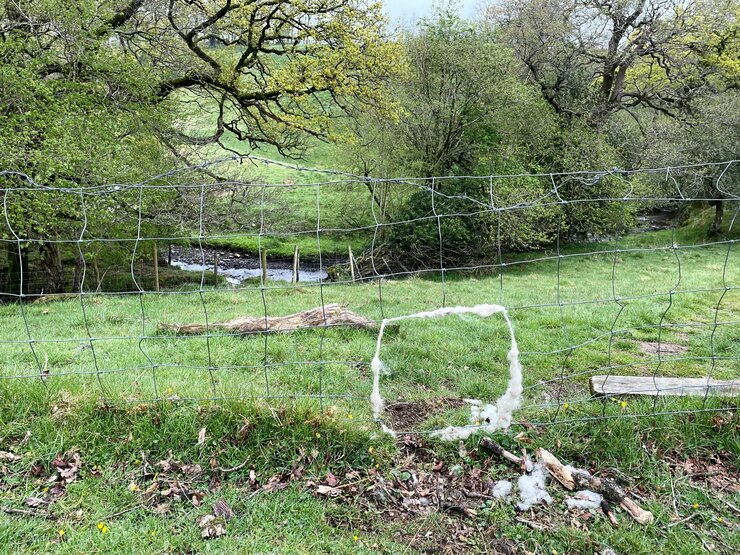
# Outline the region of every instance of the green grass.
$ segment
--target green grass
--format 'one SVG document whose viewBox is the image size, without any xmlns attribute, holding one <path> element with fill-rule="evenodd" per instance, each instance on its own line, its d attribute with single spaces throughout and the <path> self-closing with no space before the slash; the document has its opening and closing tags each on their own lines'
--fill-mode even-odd
<svg viewBox="0 0 740 555">
<path fill-rule="evenodd" d="M 85 299 L 86 321 L 78 298 L 23 307 L 38 360 L 49 376 L 42 384 L 19 305 L 0 305 L 0 376 L 28 376 L 18 380 L 0 379 L 0 450 L 21 454 L 21 461 L 0 464 L 0 505 L 21 509 L 27 496 L 43 496 L 54 456 L 77 449 L 83 461 L 81 475 L 51 507 L 56 520 L 0 514 L 0 552 L 141 552 L 412 553 L 447 541 L 463 521 L 444 514 L 400 520 L 352 495 L 332 501 L 315 496 L 307 481 L 320 482 L 329 470 L 339 477 L 356 470 L 364 477 L 376 463 L 384 474 L 413 463 L 387 437 L 376 435 L 368 405 L 371 381 L 367 365 L 374 349 L 375 333 L 355 330 L 310 330 L 266 338 L 270 395 L 288 397 L 267 402 L 248 399 L 265 395 L 265 337 L 175 337 L 156 332 L 158 323 L 205 321 L 199 286 L 184 284 L 165 295 L 90 296 Z M 658 521 L 643 528 L 621 516 L 621 527 L 613 530 L 601 516 L 588 521 L 589 530 L 574 527 L 562 514 L 562 493 L 551 487 L 559 502 L 528 517 L 548 525 L 545 531 L 532 530 L 517 521 L 512 505 L 486 505 L 466 524 L 465 549 L 475 552 L 493 551 L 496 538 L 507 538 L 534 552 L 583 553 L 608 545 L 620 553 L 701 553 L 695 530 L 711 540 L 721 554 L 738 551 L 737 519 L 723 499 L 737 507 L 738 498 L 691 483 L 669 461 L 719 454 L 735 470 L 740 451 L 737 416 L 711 413 L 631 419 L 631 415 L 702 407 L 702 400 L 629 400 L 627 406 L 588 401 L 587 378 L 608 364 L 625 366 L 618 372 L 641 375 L 737 377 L 740 342 L 740 260 L 735 246 L 726 245 L 619 253 L 587 254 L 591 249 L 613 249 L 613 244 L 566 249 L 558 270 L 558 260 L 527 261 L 550 253 L 509 256 L 503 276 L 488 273 L 446 274 L 444 285 L 447 306 L 502 302 L 510 308 L 524 367 L 526 406 L 516 416 L 532 421 L 557 420 L 558 424 L 497 438 L 511 449 L 545 446 L 567 461 L 598 469 L 616 469 L 639 489 Z M 506 386 L 508 339 L 502 320 L 470 318 L 407 322 L 384 340 L 382 355 L 391 372 L 380 384 L 385 399 L 419 400 L 446 397 L 496 398 Z M 375 320 L 439 307 L 444 286 L 438 274 L 422 274 L 411 278 L 360 284 L 290 285 L 274 282 L 263 292 L 270 315 L 282 315 L 336 301 Z M 174 501 L 163 516 L 140 504 L 157 462 L 172 450 L 175 458 L 207 469 L 192 485 L 206 494 L 200 506 Z M 239 290 L 209 288 L 201 294 L 210 322 L 245 315 L 264 315 L 263 293 L 258 285 Z M 469 456 L 461 459 L 456 445 L 430 443 L 434 456 L 469 471 L 479 467 L 496 479 L 517 474 L 476 451 L 477 437 L 468 441 Z M 222 538 L 203 540 L 194 521 L 223 496 L 238 515 Z M 693 361 L 666 356 L 662 362 L 640 350 L 637 341 L 657 341 L 659 322 L 676 326 L 663 329 L 659 339 L 685 346 Z M 253 494 L 246 469 L 253 469 L 260 485 L 298 465 L 305 466 L 303 476 L 279 492 Z M 620 241 L 620 249 L 670 246 L 670 232 L 631 236 Z M 465 420 L 465 413 L 455 410 L 426 419 L 422 429 Z M 352 395 L 357 399 L 327 399 L 324 404 L 292 395 Z M 245 397 L 248 401 L 175 401 L 192 397 Z M 248 461 L 242 470 L 222 475 L 210 470 L 212 459 L 217 466 L 232 467 Z M 694 239 L 697 232 L 688 227 L 677 234 L 679 245 Z M 601 422 L 571 422 L 604 414 L 614 418 Z M 733 401 L 709 400 L 707 408 L 729 407 Z M 212 493 L 207 490 L 213 473 L 222 481 Z M 625 306 L 622 312 L 612 298 L 613 271 L 616 294 Z M 576 375 L 562 384 L 549 382 L 563 373 Z M 560 412 L 537 407 L 560 400 Z M 207 428 L 206 443 L 197 445 L 198 429 Z M 95 525 L 102 520 L 111 530 L 103 536 Z M 607 355 L 612 325 L 615 329 L 611 358 Z M 68 541 L 52 544 L 62 528 Z M 153 404 L 145 401 L 154 397 L 173 399 Z M 94 358 L 86 334 L 94 336 Z M 676 519 L 692 519 L 669 527 Z M 247 434 L 238 433 L 249 422 Z"/>
<path fill-rule="evenodd" d="M 280 229 L 298 228 L 302 231 L 292 236 L 267 236 L 262 238 L 263 247 L 268 250 L 268 255 L 281 258 L 292 257 L 295 245 L 300 248 L 302 257 L 308 260 L 318 260 L 319 246 L 314 231 L 319 223 L 322 229 L 335 230 L 348 229 L 373 225 L 370 194 L 364 186 L 343 181 L 344 177 L 320 170 L 336 170 L 344 166 L 342 145 L 308 138 L 305 151 L 293 158 L 282 155 L 274 148 L 267 144 L 253 151 L 229 132 L 222 137 L 222 142 L 229 150 L 224 150 L 218 146 L 205 146 L 199 154 L 204 161 L 234 156 L 236 152 L 261 158 L 268 162 L 248 161 L 220 164 L 213 168 L 218 172 L 226 172 L 247 183 L 281 185 L 267 189 L 260 205 L 267 213 L 267 226 L 275 222 Z M 370 244 L 372 231 L 355 232 L 329 231 L 321 234 L 321 255 L 331 257 L 347 257 L 347 246 L 351 244 L 354 251 L 360 251 Z M 238 250 L 250 254 L 259 253 L 258 237 L 235 233 L 216 239 L 209 239 L 205 244 Z M 199 112 L 186 114 L 188 133 L 205 136 L 213 132 L 209 127 L 210 119 Z M 256 207 L 251 213 L 242 215 L 242 219 L 252 218 L 257 228 L 262 215 Z M 321 188 L 309 186 L 317 183 L 322 183 Z"/>
</svg>

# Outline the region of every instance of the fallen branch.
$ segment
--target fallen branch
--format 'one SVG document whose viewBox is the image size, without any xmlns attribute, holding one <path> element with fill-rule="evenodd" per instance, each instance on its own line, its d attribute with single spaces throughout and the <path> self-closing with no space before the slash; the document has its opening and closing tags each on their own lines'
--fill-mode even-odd
<svg viewBox="0 0 740 555">
<path fill-rule="evenodd" d="M 522 464 L 523 459 L 506 450 L 499 444 L 487 437 L 484 437 L 481 441 L 480 445 L 485 449 L 502 458 L 518 466 Z"/>
<path fill-rule="evenodd" d="M 602 499 L 601 504 L 601 508 L 604 513 L 614 528 L 618 527 L 618 522 L 611 508 L 611 504 L 605 499 Z"/>
<path fill-rule="evenodd" d="M 588 471 L 563 465 L 554 455 L 544 449 L 537 449 L 537 458 L 557 481 L 561 483 L 567 490 L 577 490 L 587 489 L 600 494 L 609 502 L 620 504 L 639 524 L 647 524 L 653 521 L 652 513 L 641 508 L 635 501 L 628 497 L 624 489 L 611 479 L 594 477 Z"/>
<path fill-rule="evenodd" d="M 339 305 L 331 304 L 287 316 L 277 317 L 251 316 L 239 317 L 228 321 L 211 323 L 207 327 L 203 324 L 159 324 L 158 331 L 173 333 L 179 335 L 197 335 L 215 331 L 221 331 L 234 334 L 294 332 L 301 329 L 325 327 L 347 327 L 369 329 L 374 329 L 378 327 L 374 321 L 357 314 Z"/>
</svg>

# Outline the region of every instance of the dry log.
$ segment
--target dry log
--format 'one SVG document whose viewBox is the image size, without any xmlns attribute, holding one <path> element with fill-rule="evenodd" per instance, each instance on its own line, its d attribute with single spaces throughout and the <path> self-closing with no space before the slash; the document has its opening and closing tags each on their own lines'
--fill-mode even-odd
<svg viewBox="0 0 740 555">
<path fill-rule="evenodd" d="M 246 316 L 223 322 L 209 323 L 208 332 L 217 331 L 234 334 L 294 332 L 301 329 L 323 327 L 347 327 L 369 329 L 377 329 L 377 325 L 374 321 L 357 314 L 339 305 L 333 304 L 282 317 Z M 206 326 L 202 324 L 159 324 L 158 331 L 173 333 L 179 335 L 197 335 L 206 333 Z"/>
<path fill-rule="evenodd" d="M 609 502 L 620 504 L 639 524 L 647 524 L 653 521 L 652 513 L 643 509 L 634 501 L 628 497 L 624 489 L 611 479 L 594 477 L 588 471 L 563 465 L 555 456 L 544 449 L 537 449 L 537 459 L 567 490 L 582 489 L 587 489 L 600 494 Z"/>
</svg>

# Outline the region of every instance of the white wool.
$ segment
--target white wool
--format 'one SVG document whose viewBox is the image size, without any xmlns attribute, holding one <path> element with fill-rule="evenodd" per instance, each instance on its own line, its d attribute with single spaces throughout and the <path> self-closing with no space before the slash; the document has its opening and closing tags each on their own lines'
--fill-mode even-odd
<svg viewBox="0 0 740 555">
<path fill-rule="evenodd" d="M 433 431 L 430 435 L 437 437 L 445 441 L 465 440 L 475 433 L 478 429 L 478 426 L 449 426 L 443 429 Z"/>
<path fill-rule="evenodd" d="M 528 510 L 533 506 L 541 503 L 550 504 L 552 500 L 546 489 L 545 484 L 546 473 L 545 469 L 541 464 L 537 463 L 533 467 L 531 474 L 521 476 L 518 481 L 518 486 L 520 498 L 520 502 L 517 504 L 517 508 L 522 511 Z"/>
<path fill-rule="evenodd" d="M 438 318 L 450 315 L 475 314 L 481 317 L 488 317 L 498 313 L 502 313 L 508 327 L 510 335 L 511 347 L 508 354 L 510 379 L 506 391 L 497 401 L 495 406 L 488 404 L 484 406 L 480 400 L 465 399 L 471 405 L 471 425 L 458 427 L 452 426 L 436 431 L 431 434 L 445 440 L 465 440 L 478 430 L 488 432 L 508 428 L 511 424 L 513 412 L 520 406 L 522 391 L 522 371 L 519 359 L 519 352 L 512 324 L 504 307 L 499 305 L 477 305 L 473 307 L 451 307 L 382 320 L 378 336 L 375 354 L 371 363 L 373 374 L 373 385 L 371 400 L 375 420 L 379 422 L 384 404 L 379 388 L 380 376 L 384 369 L 380 356 L 383 334 L 388 323 L 409 319 L 423 319 Z M 383 426 L 384 431 L 396 435 L 390 428 Z"/>
<path fill-rule="evenodd" d="M 490 495 L 495 499 L 500 499 L 508 496 L 511 492 L 513 486 L 512 482 L 506 480 L 502 480 L 495 483 L 490 489 Z"/>
<path fill-rule="evenodd" d="M 528 455 L 527 454 L 524 460 L 525 471 L 529 473 L 530 472 L 532 472 L 534 468 L 534 464 L 530 456 Z"/>
<path fill-rule="evenodd" d="M 569 509 L 598 509 L 601 505 L 603 498 L 600 494 L 589 490 L 578 491 L 573 497 L 566 498 L 566 503 Z"/>
</svg>

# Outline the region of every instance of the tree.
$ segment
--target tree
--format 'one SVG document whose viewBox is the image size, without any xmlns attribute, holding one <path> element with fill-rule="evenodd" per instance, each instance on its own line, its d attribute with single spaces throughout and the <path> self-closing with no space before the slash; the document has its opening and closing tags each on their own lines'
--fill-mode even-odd
<svg viewBox="0 0 740 555">
<path fill-rule="evenodd" d="M 737 31 L 727 33 L 729 21 L 726 10 L 738 5 L 736 0 L 717 0 L 713 2 L 699 2 L 679 0 L 516 0 L 503 9 L 489 8 L 489 18 L 505 32 L 510 43 L 525 66 L 527 77 L 539 86 L 544 97 L 557 112 L 566 118 L 585 118 L 594 127 L 600 127 L 615 114 L 623 111 L 638 120 L 640 109 L 648 109 L 673 117 L 681 116 L 691 109 L 692 102 L 717 84 L 716 74 L 697 64 L 697 57 L 710 58 L 709 51 L 723 50 L 721 57 L 731 66 L 725 41 Z"/>
<path fill-rule="evenodd" d="M 285 154 L 299 154 L 306 137 L 328 138 L 331 121 L 370 104 L 379 110 L 388 105 L 382 82 L 398 68 L 394 45 L 384 39 L 380 6 L 363 0 L 200 0 L 79 0 L 37 0 L 31 3 L 2 0 L 0 12 L 0 169 L 18 170 L 47 187 L 55 188 L 136 180 L 173 165 L 173 156 L 188 161 L 186 147 L 220 142 L 226 132 L 253 148 L 269 143 Z M 20 258 L 9 250 L 8 259 L 22 267 L 33 248 L 39 250 L 48 293 L 63 290 L 65 281 L 57 239 L 79 235 L 82 205 L 73 196 L 15 190 L 24 184 L 17 175 L 0 176 L 0 189 L 11 226 L 1 231 L 3 239 L 23 238 Z M 178 121 L 190 102 L 208 100 L 211 133 L 187 134 Z M 87 207 L 100 223 L 100 229 L 87 229 L 88 236 L 111 231 L 105 222 L 113 200 L 105 195 Z M 171 205 L 147 201 L 147 205 L 164 211 Z M 115 209 L 130 210 L 137 205 L 128 203 Z"/>
<path fill-rule="evenodd" d="M 379 115 L 375 122 L 385 133 L 370 133 L 379 145 L 374 152 L 375 165 L 387 164 L 388 157 L 396 163 L 395 171 L 424 176 L 448 175 L 452 173 L 481 171 L 480 162 L 494 151 L 504 159 L 512 144 L 520 148 L 544 141 L 552 119 L 532 90 L 517 79 L 515 59 L 509 49 L 474 23 L 460 18 L 453 2 L 439 6 L 432 17 L 421 20 L 415 29 L 403 32 L 400 40 L 407 69 L 392 85 L 393 94 L 402 108 L 398 119 L 389 119 Z M 383 140 L 390 135 L 392 140 Z"/>
</svg>

